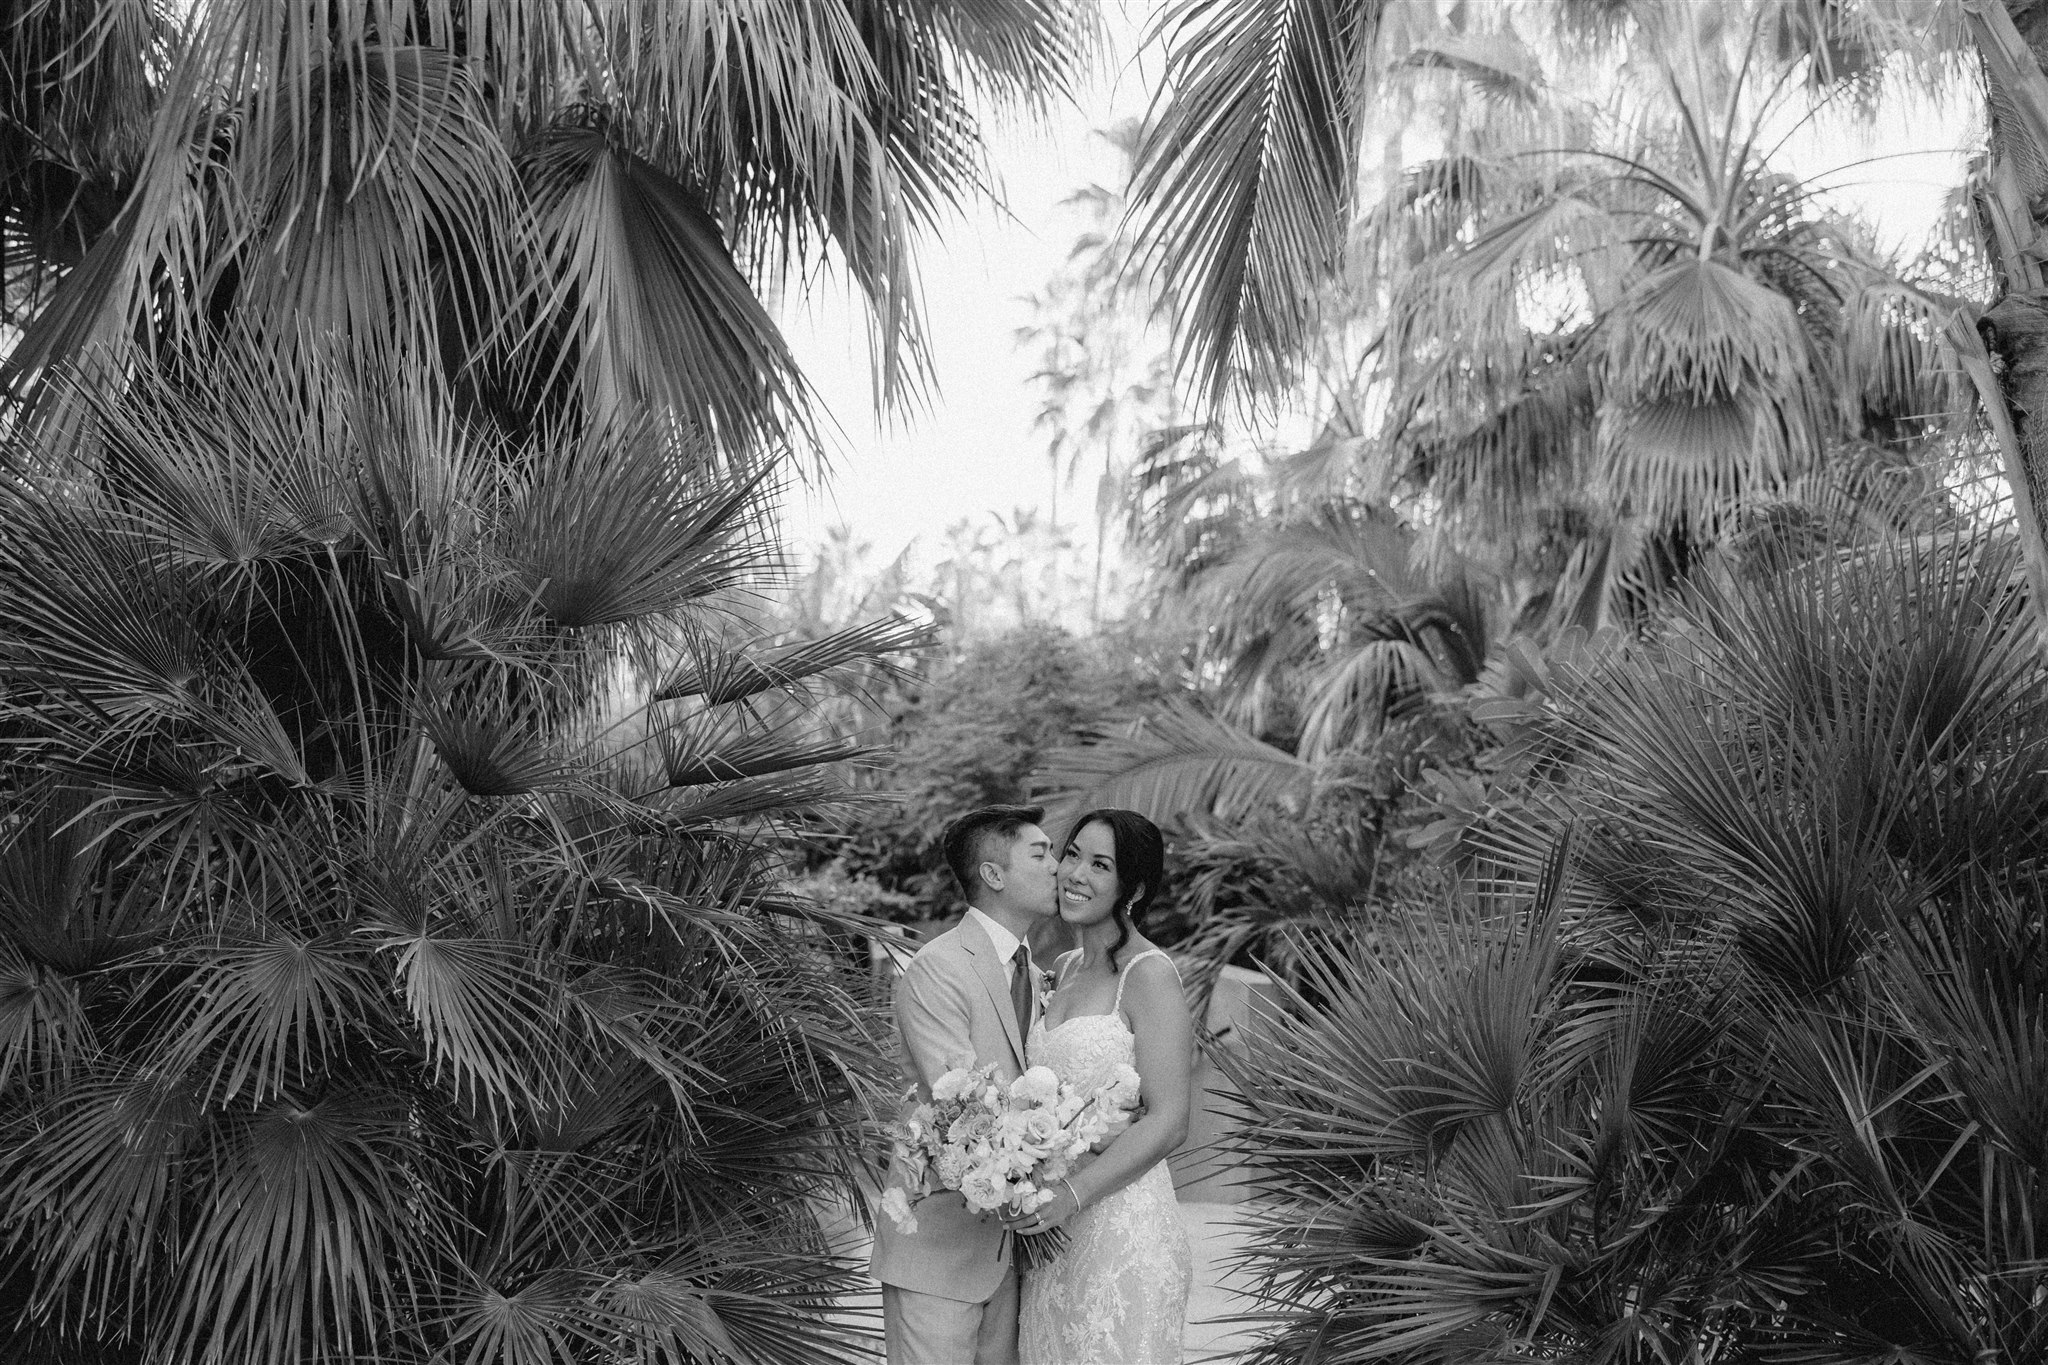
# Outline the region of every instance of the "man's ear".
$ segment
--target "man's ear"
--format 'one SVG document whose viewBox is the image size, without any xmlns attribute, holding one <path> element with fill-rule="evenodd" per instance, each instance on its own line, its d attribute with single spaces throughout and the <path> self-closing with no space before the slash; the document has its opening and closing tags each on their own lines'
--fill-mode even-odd
<svg viewBox="0 0 2048 1365">
<path fill-rule="evenodd" d="M 984 861 L 977 865 L 977 874 L 987 889 L 1000 893 L 1004 888 L 1004 869 L 1002 865 L 992 861 Z"/>
</svg>

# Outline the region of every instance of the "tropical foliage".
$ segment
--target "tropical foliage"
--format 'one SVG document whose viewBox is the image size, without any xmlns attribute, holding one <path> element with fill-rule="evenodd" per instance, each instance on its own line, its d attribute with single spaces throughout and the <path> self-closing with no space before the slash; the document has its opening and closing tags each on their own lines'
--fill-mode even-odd
<svg viewBox="0 0 2048 1365">
<path fill-rule="evenodd" d="M 2039 764 L 2045 574 L 2026 395 L 2040 378 L 2030 241 L 2048 113 L 2033 11 L 1985 4 L 1402 6 L 1292 0 L 1247 6 L 1169 5 L 1160 26 L 1171 71 L 1135 181 L 1137 248 L 1173 279 L 1181 372 L 1209 397 L 1206 425 L 1160 433 L 1131 497 L 1160 559 L 1159 591 L 1202 623 L 1184 697 L 1049 765 L 1040 782 L 1077 800 L 1120 799 L 1182 821 L 1186 950 L 1268 967 L 1281 1000 L 1219 1057 L 1244 1095 L 1235 1155 L 1254 1173 L 1257 1361 L 1954 1362 L 2032 1358 L 2048 1345 L 2041 1239 Z M 1893 258 L 1776 158 L 1784 139 L 1815 120 L 1928 80 L 1970 100 L 1978 53 L 1991 80 L 1989 151 L 1925 254 Z M 1289 407 L 1313 411 L 1318 435 L 1292 458 L 1253 462 L 1240 435 Z"/>
<path fill-rule="evenodd" d="M 2032 851 L 2039 837 L 2042 650 L 2010 545 L 1946 542 L 1815 561 L 1774 577 L 1699 593 L 1627 658 L 1572 677 L 1550 712 L 1540 775 L 1483 832 L 1495 874 L 1423 915 L 1324 940 L 1289 1007 L 1232 1067 L 1250 1117 L 1236 1139 L 1269 1203 L 1258 1261 L 1280 1322 L 1253 1359 L 1276 1361 L 1497 1359 L 1935 1361 L 2030 1358 L 2048 1341 L 2039 1246 L 2042 889 Z"/>
<path fill-rule="evenodd" d="M 1159 591 L 1204 625 L 1193 647 L 1200 699 L 1048 766 L 1047 788 L 1078 798 L 1129 800 L 1160 816 L 1237 817 L 1277 799 L 1312 808 L 1322 766 L 1379 754 L 1412 774 L 1485 753 L 1551 655 L 1646 627 L 1693 576 L 1751 572 L 1835 546 L 1962 530 L 1998 447 L 1964 376 L 1976 354 L 1951 324 L 1986 284 L 1972 245 L 1952 234 L 1920 258 L 1890 259 L 1823 192 L 1772 164 L 1773 149 L 1832 104 L 1879 96 L 1905 16 L 1875 5 L 1836 17 L 1762 0 L 1740 8 L 1644 3 L 1607 12 L 1493 9 L 1427 8 L 1395 23 L 1367 5 L 1175 6 L 1161 22 L 1174 75 L 1144 146 L 1135 186 L 1139 251 L 1174 269 L 1182 356 L 1214 394 L 1260 399 L 1310 371 L 1316 434 L 1295 456 L 1257 460 L 1219 403 L 1208 422 L 1159 431 L 1127 497 L 1162 575 Z M 1428 155 L 1404 161 L 1396 134 L 1382 138 L 1391 160 L 1362 179 L 1365 111 L 1402 115 Z M 1352 142 L 1333 170 L 1313 140 L 1331 127 Z M 1343 223 L 1326 261 L 1299 245 L 1329 230 L 1317 214 Z M 1389 735 L 1421 747 L 1423 762 L 1392 753 Z M 1453 772 L 1430 780 L 1445 792 L 1468 781 Z M 1254 42 L 1269 22 L 1286 42 Z"/>
<path fill-rule="evenodd" d="M 866 924 L 779 894 L 782 829 L 850 796 L 844 769 L 868 752 L 814 703 L 931 641 L 927 623 L 882 614 L 820 633 L 772 633 L 743 597 L 777 569 L 766 510 L 815 419 L 764 297 L 836 263 L 871 303 L 883 391 L 915 385 L 921 368 L 911 251 L 920 232 L 981 183 L 971 97 L 1038 99 L 1058 85 L 1087 28 L 1064 4 L 294 4 L 29 1 L 0 21 L 0 225 L 9 341 L 0 521 L 0 1019 L 0 1273 L 10 1358 L 118 1362 L 352 1359 L 542 1362 L 840 1360 L 865 1348 L 840 1299 L 856 1270 L 820 1212 L 858 1195 L 885 1065 L 848 938 Z"/>
<path fill-rule="evenodd" d="M 750 701 L 803 673 L 786 655 L 718 648 L 691 637 L 700 604 L 758 566 L 755 482 L 721 474 L 705 449 L 648 420 L 505 441 L 449 419 L 446 398 L 398 379 L 364 394 L 336 374 L 301 398 L 275 360 L 243 356 L 113 394 L 80 392 L 95 438 L 60 449 L 24 448 L 5 502 L 6 846 L 0 857 L 0 1071 L 8 1290 L 33 1326 L 11 1349 L 52 1359 L 96 1344 L 109 1359 L 245 1360 L 452 1355 L 475 1361 L 645 1358 L 832 1359 L 842 1333 L 823 1312 L 847 1281 L 807 1204 L 856 1179 L 881 1060 L 862 1043 L 865 1007 L 835 967 L 832 923 L 763 895 L 758 819 L 832 797 L 837 785 L 808 770 L 856 749 L 753 717 Z M 620 666 L 634 656 L 671 661 L 652 699 Z"/>
<path fill-rule="evenodd" d="M 1137 632 L 1080 639 L 1042 620 L 970 644 L 956 657 L 940 658 L 874 699 L 887 718 L 891 751 L 871 781 L 895 796 L 890 803 L 854 812 L 833 861 L 845 878 L 866 878 L 896 898 L 897 917 L 921 921 L 950 914 L 958 900 L 951 876 L 937 859 L 936 834 L 955 813 L 990 803 L 1021 803 L 1030 797 L 1030 776 L 1050 752 L 1097 735 L 1119 715 L 1148 708 L 1159 700 L 1172 673 L 1172 659 L 1161 660 Z"/>
</svg>

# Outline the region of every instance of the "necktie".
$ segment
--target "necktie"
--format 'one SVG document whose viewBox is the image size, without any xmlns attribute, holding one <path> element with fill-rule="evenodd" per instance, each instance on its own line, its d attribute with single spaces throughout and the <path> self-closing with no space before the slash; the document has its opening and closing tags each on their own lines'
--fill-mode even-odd
<svg viewBox="0 0 2048 1365">
<path fill-rule="evenodd" d="M 1033 999 L 1033 987 L 1028 944 L 1020 944 L 1013 955 L 1010 987 L 1013 1006 L 1016 1012 L 1020 1037 L 1029 1037 Z"/>
</svg>

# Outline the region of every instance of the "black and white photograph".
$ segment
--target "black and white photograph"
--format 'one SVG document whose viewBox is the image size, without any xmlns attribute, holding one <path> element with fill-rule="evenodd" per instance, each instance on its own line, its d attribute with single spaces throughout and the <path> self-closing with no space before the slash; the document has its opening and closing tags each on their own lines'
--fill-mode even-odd
<svg viewBox="0 0 2048 1365">
<path fill-rule="evenodd" d="M 0 0 L 0 1365 L 2044 1365 L 2048 1320 L 2048 0 Z"/>
</svg>

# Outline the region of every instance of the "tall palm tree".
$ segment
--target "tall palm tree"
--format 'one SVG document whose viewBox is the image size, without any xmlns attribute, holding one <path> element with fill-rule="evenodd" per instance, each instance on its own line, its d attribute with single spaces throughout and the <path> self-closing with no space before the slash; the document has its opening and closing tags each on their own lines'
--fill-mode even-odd
<svg viewBox="0 0 2048 1365">
<path fill-rule="evenodd" d="M 749 628 L 728 597 L 775 571 L 763 508 L 814 421 L 764 294 L 835 259 L 874 306 L 884 389 L 914 380 L 919 362 L 910 254 L 918 229 L 980 183 L 971 94 L 1038 97 L 1071 58 L 1081 28 L 1060 2 L 697 5 L 355 0 L 300 4 L 29 1 L 0 20 L 0 224 L 11 347 L 0 511 L 0 726 L 15 758 L 0 781 L 0 1275 L 12 1356 L 62 1360 L 809 1361 L 858 1354 L 861 1327 L 838 1306 L 853 1271 L 817 1213 L 861 1188 L 882 1072 L 846 920 L 776 895 L 777 831 L 846 791 L 833 772 L 866 750 L 812 723 L 810 689 L 930 637 L 900 619 L 782 643 Z"/>
<path fill-rule="evenodd" d="M 878 372 L 891 392 L 917 374 L 919 344 L 911 253 L 918 232 L 983 183 L 971 95 L 1038 99 L 1061 88 L 1084 28 L 1068 0 L 658 5 L 629 0 L 587 6 L 551 0 L 308 0 L 287 4 L 210 0 L 174 13 L 154 0 L 34 1 L 13 11 L 4 31 L 8 137 L 0 169 L 9 260 L 56 283 L 11 295 L 25 330 L 6 367 L 13 393 L 34 396 L 57 368 L 87 360 L 118 373 L 137 357 L 191 351 L 230 317 L 296 355 L 335 345 L 437 365 L 462 395 L 515 427 L 545 403 L 650 401 L 711 432 L 729 450 L 802 437 L 808 422 L 804 387 L 760 294 L 835 261 L 865 293 L 876 322 Z"/>
<path fill-rule="evenodd" d="M 1367 486 L 1422 499 L 1434 509 L 1432 532 L 1466 546 L 1516 547 L 1536 512 L 1583 527 L 1582 569 L 1617 609 L 1625 580 L 1655 578 L 1738 526 L 1741 507 L 1844 461 L 1897 463 L 1940 453 L 1941 415 L 1962 412 L 1944 325 L 1956 301 L 1916 287 L 1866 245 L 1858 226 L 1817 209 L 1819 187 L 1786 177 L 1770 163 L 1787 113 L 1802 123 L 1833 96 L 1812 87 L 1851 79 L 1845 44 L 1898 36 L 1882 5 L 1857 7 L 1814 32 L 1829 8 L 1766 0 L 1732 9 L 1645 2 L 1606 8 L 1597 31 L 1554 33 L 1559 17 L 1596 9 L 1456 11 L 1447 28 L 1387 19 L 1378 6 L 1325 3 L 1171 10 L 1166 25 L 1176 72 L 1139 174 L 1140 232 L 1153 260 L 1174 271 L 1187 304 L 1178 317 L 1184 365 L 1217 396 L 1284 389 L 1334 318 L 1360 312 L 1380 330 L 1350 409 L 1385 414 L 1353 432 L 1346 453 Z M 1440 155 L 1382 176 L 1377 198 L 1357 174 L 1366 116 L 1389 90 L 1438 94 Z M 1594 99 L 1592 70 L 1646 73 Z"/>
<path fill-rule="evenodd" d="M 1913 278 L 1869 248 L 1858 225 L 1817 208 L 1819 189 L 1772 168 L 1770 147 L 1863 72 L 1905 19 L 1881 4 L 1846 14 L 1768 0 L 1731 9 L 1645 2 L 1617 7 L 1454 12 L 1448 27 L 1341 3 L 1174 7 L 1164 19 L 1174 70 L 1138 174 L 1140 246 L 1174 275 L 1182 357 L 1213 394 L 1272 392 L 1332 327 L 1369 320 L 1379 331 L 1316 444 L 1282 467 L 1291 502 L 1183 432 L 1165 433 L 1140 479 L 1156 542 L 1203 599 L 1224 716 L 1284 743 L 1298 727 L 1305 757 L 1351 745 L 1410 698 L 1471 686 L 1500 634 L 1522 629 L 1546 647 L 1564 631 L 1646 626 L 1690 575 L 1780 562 L 1832 546 L 1933 532 L 1968 519 L 1941 483 L 1978 454 L 1949 318 L 1964 304 L 1941 274 Z M 1120 736 L 1050 778 L 1096 788 L 1142 770 L 1147 797 L 1213 805 L 1233 773 L 1259 789 L 1289 767 L 1236 739 L 1180 724 L 1173 747 Z M 1391 88 L 1438 94 L 1441 154 L 1388 176 L 1372 201 L 1355 174 L 1366 111 Z M 1599 103 L 1571 86 L 1629 55 L 1641 78 L 1626 101 Z M 1358 543 L 1387 507 L 1413 509 L 1410 554 L 1382 531 Z M 1560 15 L 1583 23 L 1581 71 L 1553 29 Z M 1167 763 L 1188 783 L 1158 787 Z"/>
</svg>

